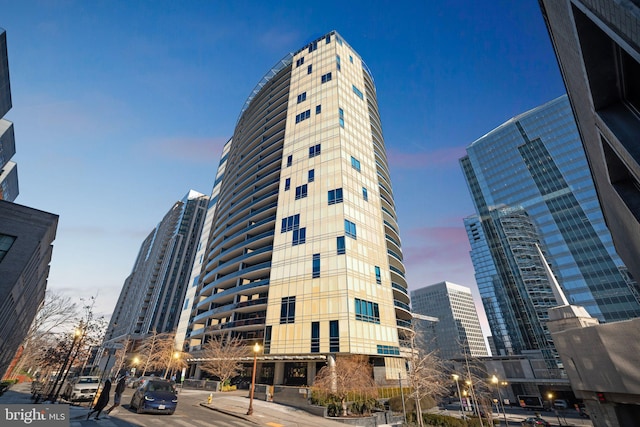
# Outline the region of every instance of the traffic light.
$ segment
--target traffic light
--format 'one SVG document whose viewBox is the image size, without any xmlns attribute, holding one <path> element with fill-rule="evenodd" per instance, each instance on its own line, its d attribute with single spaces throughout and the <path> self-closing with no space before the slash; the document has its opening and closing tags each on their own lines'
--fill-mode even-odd
<svg viewBox="0 0 640 427">
<path fill-rule="evenodd" d="M 602 392 L 596 392 L 596 394 L 597 398 L 600 403 L 605 403 L 607 402 L 605 394 Z"/>
</svg>

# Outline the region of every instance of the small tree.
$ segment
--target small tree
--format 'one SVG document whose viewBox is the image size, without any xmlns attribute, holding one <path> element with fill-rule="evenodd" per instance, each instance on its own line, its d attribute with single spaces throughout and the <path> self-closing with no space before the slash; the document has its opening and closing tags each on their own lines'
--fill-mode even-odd
<svg viewBox="0 0 640 427">
<path fill-rule="evenodd" d="M 412 390 L 411 396 L 415 402 L 417 419 L 420 426 L 423 426 L 421 402 L 425 401 L 426 397 L 436 401 L 438 397 L 448 394 L 446 370 L 442 361 L 438 356 L 436 351 L 428 351 L 424 336 L 414 325 L 409 336 L 410 347 L 410 351 L 408 359 L 408 368 L 407 377 L 409 385 Z"/>
<path fill-rule="evenodd" d="M 233 338 L 218 336 L 205 343 L 200 354 L 201 358 L 205 359 L 200 365 L 202 370 L 218 378 L 223 385 L 229 380 L 242 372 L 242 364 L 241 359 L 250 356 L 251 349 L 244 344 L 237 336 Z"/>
<path fill-rule="evenodd" d="M 158 333 L 154 330 L 150 336 L 143 340 L 141 345 L 138 350 L 144 367 L 142 374 L 144 376 L 147 370 L 151 370 L 155 371 L 164 370 L 165 378 L 171 368 L 179 368 L 186 367 L 186 353 L 180 351 L 175 348 L 175 331 L 164 333 Z M 176 358 L 174 354 L 178 353 L 180 357 Z"/>
<path fill-rule="evenodd" d="M 48 343 L 52 342 L 55 338 L 55 332 L 67 324 L 78 315 L 78 308 L 76 303 L 72 303 L 69 297 L 62 296 L 61 294 L 48 290 L 46 293 L 45 299 L 39 309 L 23 341 L 22 345 L 23 351 L 12 373 L 17 374 L 24 370 L 31 372 L 38 369 L 34 362 L 39 361 L 39 356 L 42 350 L 49 347 Z"/>
<path fill-rule="evenodd" d="M 349 396 L 356 394 L 363 394 L 373 398 L 377 398 L 377 386 L 373 377 L 372 368 L 365 356 L 357 356 L 341 357 L 336 358 L 335 365 L 330 364 L 322 368 L 317 374 L 313 385 L 313 389 L 333 397 L 341 403 L 342 411 L 342 416 L 347 416 L 347 403 Z"/>
</svg>

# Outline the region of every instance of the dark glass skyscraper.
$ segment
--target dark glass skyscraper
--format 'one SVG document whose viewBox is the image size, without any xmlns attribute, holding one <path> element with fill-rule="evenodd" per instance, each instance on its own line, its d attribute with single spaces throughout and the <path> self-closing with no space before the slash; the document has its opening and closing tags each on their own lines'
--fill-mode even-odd
<svg viewBox="0 0 640 427">
<path fill-rule="evenodd" d="M 605 224 L 568 100 L 563 96 L 510 120 L 473 143 L 467 149 L 467 155 L 460 160 L 476 209 L 476 215 L 464 220 L 472 250 L 471 254 L 478 284 L 498 353 L 517 354 L 524 350 L 541 350 L 551 369 L 558 359 L 546 327 L 547 309 L 558 304 L 553 295 L 543 265 L 548 263 L 571 303 L 583 306 L 603 323 L 640 316 L 640 306 L 636 283 L 629 278 L 624 265 L 615 252 L 608 229 Z"/>
</svg>

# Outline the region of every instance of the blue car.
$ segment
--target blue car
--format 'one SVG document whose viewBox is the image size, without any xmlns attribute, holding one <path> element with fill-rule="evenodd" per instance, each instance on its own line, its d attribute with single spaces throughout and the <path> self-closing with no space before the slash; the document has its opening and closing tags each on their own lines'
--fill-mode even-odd
<svg viewBox="0 0 640 427">
<path fill-rule="evenodd" d="M 178 398 L 175 390 L 171 382 L 167 380 L 153 379 L 145 381 L 134 393 L 131 399 L 130 408 L 135 410 L 139 413 L 165 413 L 170 415 L 174 413 L 177 406 Z"/>
</svg>

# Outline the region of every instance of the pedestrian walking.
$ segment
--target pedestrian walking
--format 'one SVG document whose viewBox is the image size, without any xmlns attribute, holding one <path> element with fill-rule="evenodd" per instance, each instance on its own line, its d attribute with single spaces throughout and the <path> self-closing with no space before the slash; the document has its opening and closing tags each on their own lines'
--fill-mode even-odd
<svg viewBox="0 0 640 427">
<path fill-rule="evenodd" d="M 116 386 L 114 394 L 114 404 L 104 412 L 109 415 L 111 411 L 120 405 L 122 395 L 125 389 L 128 376 L 129 375 L 125 375 L 121 377 Z"/>
<path fill-rule="evenodd" d="M 88 413 L 87 418 L 88 420 L 92 414 L 97 412 L 95 419 L 98 420 L 99 416 L 102 411 L 107 405 L 109 401 L 109 397 L 111 385 L 111 379 L 106 379 L 104 386 L 96 403 L 92 410 Z"/>
</svg>

